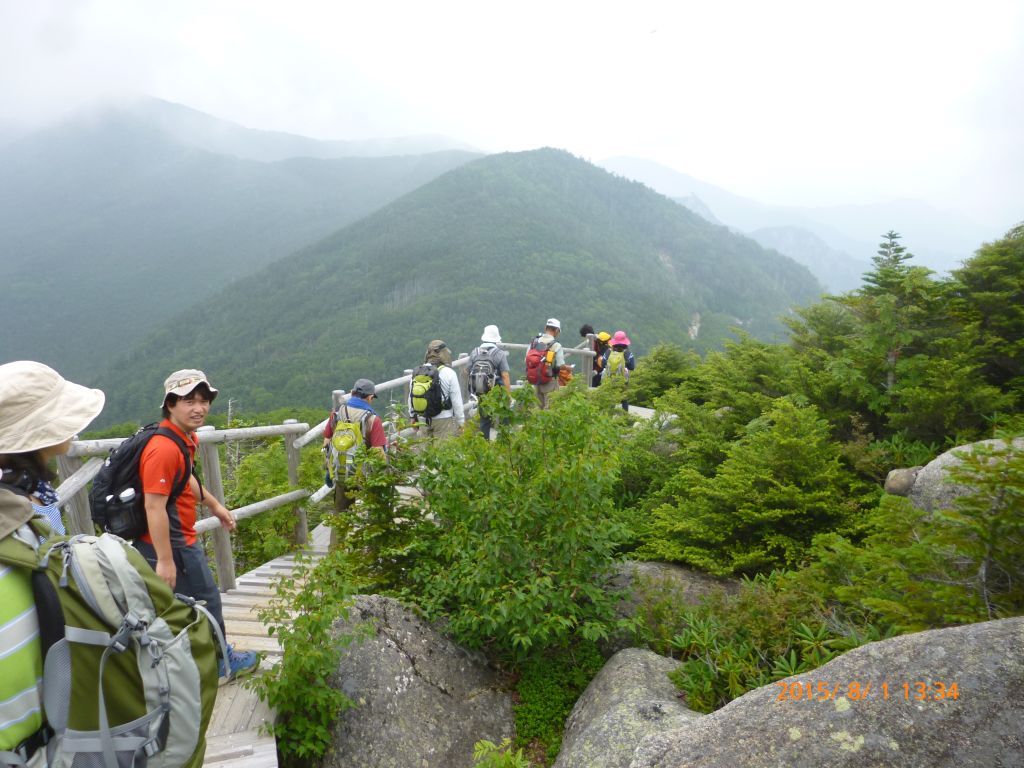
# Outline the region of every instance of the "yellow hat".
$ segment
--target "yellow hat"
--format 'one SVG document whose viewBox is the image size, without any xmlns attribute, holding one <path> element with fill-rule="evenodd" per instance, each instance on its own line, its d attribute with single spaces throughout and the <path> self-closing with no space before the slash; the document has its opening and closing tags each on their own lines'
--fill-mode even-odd
<svg viewBox="0 0 1024 768">
<path fill-rule="evenodd" d="M 602 331 L 597 334 L 597 339 L 603 342 L 606 342 L 611 339 L 611 335 L 604 331 Z"/>
</svg>

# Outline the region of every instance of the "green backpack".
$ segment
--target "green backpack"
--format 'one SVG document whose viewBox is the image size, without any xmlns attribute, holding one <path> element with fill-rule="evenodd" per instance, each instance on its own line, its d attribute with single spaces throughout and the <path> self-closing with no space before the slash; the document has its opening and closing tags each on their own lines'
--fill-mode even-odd
<svg viewBox="0 0 1024 768">
<path fill-rule="evenodd" d="M 0 541 L 0 563 L 31 570 L 44 660 L 42 694 L 44 711 L 52 733 L 46 746 L 49 768 L 116 768 L 134 765 L 149 768 L 200 768 L 205 752 L 205 736 L 217 691 L 217 664 L 213 633 L 225 648 L 217 622 L 194 600 L 176 597 L 132 546 L 114 535 L 57 537 L 39 545 L 37 535 L 49 532 L 32 521 Z"/>
<path fill-rule="evenodd" d="M 617 350 L 613 349 L 609 354 L 607 363 L 604 372 L 604 377 L 620 376 L 624 376 L 626 371 L 626 361 L 625 352 L 621 350 Z"/>
<path fill-rule="evenodd" d="M 373 418 L 373 412 L 362 409 L 357 409 L 362 415 L 355 420 L 351 419 L 351 413 L 347 405 L 342 405 L 335 413 L 335 422 L 333 434 L 330 441 L 329 464 L 329 470 L 334 480 L 346 475 L 351 471 L 356 451 L 358 447 L 365 444 L 365 438 L 369 430 L 368 420 Z"/>
</svg>

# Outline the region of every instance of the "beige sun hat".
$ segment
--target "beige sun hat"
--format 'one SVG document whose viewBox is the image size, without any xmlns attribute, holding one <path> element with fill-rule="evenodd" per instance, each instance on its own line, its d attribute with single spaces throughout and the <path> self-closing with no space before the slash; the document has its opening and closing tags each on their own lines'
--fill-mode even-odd
<svg viewBox="0 0 1024 768">
<path fill-rule="evenodd" d="M 200 385 L 205 384 L 210 393 L 211 403 L 219 392 L 210 383 L 205 373 L 197 369 L 182 369 L 170 374 L 164 382 L 164 397 L 161 406 L 165 404 L 168 395 L 172 394 L 182 397 L 186 396 Z"/>
<path fill-rule="evenodd" d="M 50 367 L 34 361 L 17 361 L 0 365 L 0 454 L 25 453 L 60 444 L 70 439 L 87 426 L 102 410 L 106 397 L 101 390 L 88 388 L 68 381 Z"/>
</svg>

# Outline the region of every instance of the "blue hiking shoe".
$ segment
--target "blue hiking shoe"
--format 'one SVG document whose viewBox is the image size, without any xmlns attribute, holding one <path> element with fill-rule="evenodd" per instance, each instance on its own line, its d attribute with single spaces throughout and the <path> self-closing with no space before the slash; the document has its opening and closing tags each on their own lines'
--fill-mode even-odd
<svg viewBox="0 0 1024 768">
<path fill-rule="evenodd" d="M 261 660 L 261 654 L 251 651 L 236 651 L 232 646 L 228 646 L 228 664 L 229 672 L 228 679 L 232 680 L 252 673 L 258 668 Z M 224 678 L 224 658 L 218 658 L 218 675 Z"/>
</svg>

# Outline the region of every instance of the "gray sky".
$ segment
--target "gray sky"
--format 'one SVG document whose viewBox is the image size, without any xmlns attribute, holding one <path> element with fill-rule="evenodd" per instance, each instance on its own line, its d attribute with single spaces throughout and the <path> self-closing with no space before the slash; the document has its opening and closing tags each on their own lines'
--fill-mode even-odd
<svg viewBox="0 0 1024 768">
<path fill-rule="evenodd" d="M 806 205 L 869 202 L 914 196 L 940 208 L 956 208 L 1001 232 L 1024 218 L 1024 3 L 1019 0 L 836 3 L 825 0 L 626 2 L 406 2 L 215 0 L 0 0 L 0 122 L 34 124 L 101 97 L 135 92 L 164 98 L 252 127 L 287 131 L 323 138 L 353 139 L 441 133 L 491 152 L 556 146 L 595 161 L 616 155 L 642 156 L 763 202 Z"/>
</svg>

